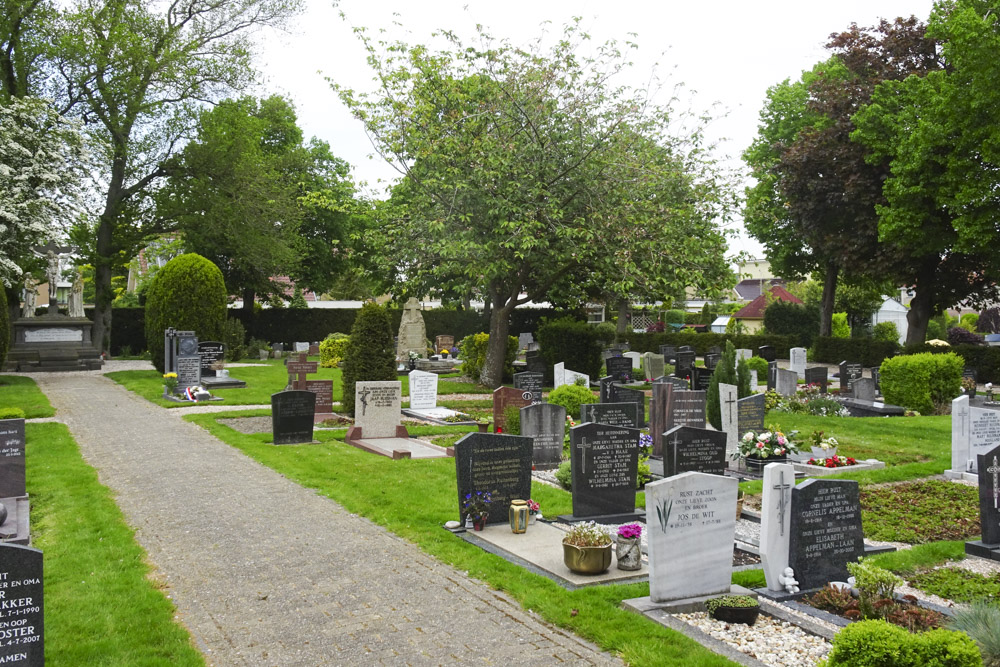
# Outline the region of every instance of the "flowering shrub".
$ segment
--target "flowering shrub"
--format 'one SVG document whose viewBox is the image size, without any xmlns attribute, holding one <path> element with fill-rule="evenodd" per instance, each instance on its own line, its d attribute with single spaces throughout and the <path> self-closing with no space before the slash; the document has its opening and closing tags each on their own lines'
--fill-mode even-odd
<svg viewBox="0 0 1000 667">
<path fill-rule="evenodd" d="M 630 524 L 625 524 L 618 527 L 617 533 L 620 538 L 627 539 L 635 539 L 641 537 L 642 529 L 641 525 L 637 523 L 628 523 Z"/>
</svg>

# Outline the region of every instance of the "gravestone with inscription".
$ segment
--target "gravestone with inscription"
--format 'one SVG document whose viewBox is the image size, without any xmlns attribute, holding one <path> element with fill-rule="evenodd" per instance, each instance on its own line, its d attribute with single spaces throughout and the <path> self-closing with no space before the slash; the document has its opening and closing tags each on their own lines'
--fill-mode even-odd
<svg viewBox="0 0 1000 667">
<path fill-rule="evenodd" d="M 1000 411 L 970 407 L 968 395 L 964 394 L 952 400 L 952 468 L 945 474 L 950 477 L 960 477 L 966 472 L 973 481 L 978 472 L 978 457 L 994 448 L 1000 441 Z"/>
<path fill-rule="evenodd" d="M 861 378 L 863 373 L 863 367 L 861 363 L 842 361 L 839 365 L 839 378 L 841 393 L 848 393 L 853 390 L 853 384 L 854 380 Z"/>
<path fill-rule="evenodd" d="M 674 376 L 662 376 L 655 379 L 654 382 L 659 383 L 671 384 L 675 390 L 686 390 L 690 389 L 690 381 L 687 379 Z"/>
<path fill-rule="evenodd" d="M 201 385 L 201 358 L 198 353 L 198 341 L 192 332 L 178 331 L 173 341 L 175 353 L 172 360 L 174 371 L 177 375 L 177 392 L 180 393 L 189 387 Z"/>
<path fill-rule="evenodd" d="M 24 418 L 0 420 L 0 498 L 9 498 L 22 497 L 26 495 L 25 455 L 25 422 Z"/>
<path fill-rule="evenodd" d="M 305 384 L 305 390 L 315 394 L 315 413 L 317 421 L 333 417 L 332 380 L 307 380 Z"/>
<path fill-rule="evenodd" d="M 732 562 L 735 533 L 738 480 L 732 478 L 695 472 L 688 472 L 646 484 L 645 490 L 649 563 L 650 599 L 656 603 L 731 592 Z"/>
<path fill-rule="evenodd" d="M 203 341 L 198 343 L 198 351 L 201 361 L 200 373 L 202 378 L 217 377 L 217 372 L 225 360 L 225 347 L 223 343 L 215 341 Z"/>
<path fill-rule="evenodd" d="M 870 378 L 862 378 L 854 379 L 852 391 L 853 398 L 870 401 L 874 401 L 876 396 L 874 380 Z"/>
<path fill-rule="evenodd" d="M 524 391 L 530 391 L 532 403 L 542 403 L 542 393 L 544 374 L 527 371 L 513 374 L 513 385 L 515 389 L 522 390 L 522 396 Z"/>
<path fill-rule="evenodd" d="M 828 374 L 826 367 L 820 366 L 806 368 L 804 372 L 804 380 L 807 385 L 814 384 L 819 386 L 821 394 L 827 394 Z"/>
<path fill-rule="evenodd" d="M 581 423 L 590 422 L 632 428 L 639 428 L 638 419 L 638 407 L 635 403 L 630 402 L 626 403 L 607 403 L 581 404 L 581 412 L 580 419 Z"/>
<path fill-rule="evenodd" d="M 605 360 L 606 373 L 613 378 L 615 382 L 623 383 L 630 382 L 634 376 L 631 359 L 623 356 L 611 357 Z"/>
<path fill-rule="evenodd" d="M 670 345 L 659 345 L 659 353 L 664 356 L 666 363 L 674 365 L 676 361 L 676 355 L 677 347 Z"/>
<path fill-rule="evenodd" d="M 766 412 L 766 398 L 764 394 L 755 394 L 737 400 L 738 426 L 738 432 L 741 438 L 747 431 L 752 431 L 756 433 L 763 431 L 765 427 L 764 423 Z"/>
<path fill-rule="evenodd" d="M 702 391 L 707 391 L 710 384 L 711 378 L 713 371 L 706 367 L 693 367 L 691 374 L 691 389 Z"/>
<path fill-rule="evenodd" d="M 617 382 L 613 376 L 601 377 L 598 381 L 599 389 L 599 402 L 604 403 L 611 402 L 611 392 L 614 384 Z"/>
<path fill-rule="evenodd" d="M 776 361 L 768 362 L 767 381 L 767 390 L 770 391 L 775 389 L 777 376 L 778 365 Z"/>
<path fill-rule="evenodd" d="M 646 381 L 651 381 L 656 378 L 663 375 L 665 367 L 665 361 L 662 355 L 647 352 L 643 354 L 643 368 Z"/>
<path fill-rule="evenodd" d="M 316 394 L 305 390 L 285 390 L 271 395 L 273 444 L 280 445 L 312 442 L 316 400 Z"/>
<path fill-rule="evenodd" d="M 37 549 L 13 544 L 0 544 L 0 617 L 0 664 L 30 667 L 41 667 L 45 664 L 44 651 L 44 602 L 43 579 L 43 553 Z"/>
<path fill-rule="evenodd" d="M 401 424 L 401 381 L 367 381 L 355 383 L 355 428 L 361 428 L 361 436 L 365 439 L 390 438 L 398 437 L 398 428 Z"/>
<path fill-rule="evenodd" d="M 967 542 L 965 550 L 969 554 L 1000 561 L 1000 445 L 978 456 L 978 469 L 981 530 L 981 541 Z"/>
<path fill-rule="evenodd" d="M 617 403 L 629 402 L 636 403 L 640 427 L 646 426 L 645 403 L 645 393 L 642 391 L 628 388 L 617 384 L 613 384 L 610 391 L 610 402 Z"/>
<path fill-rule="evenodd" d="M 527 371 L 540 374 L 544 377 L 547 371 L 547 365 L 544 359 L 541 355 L 540 351 L 532 350 L 525 353 L 525 367 Z"/>
<path fill-rule="evenodd" d="M 624 353 L 622 357 L 628 358 L 631 362 L 633 371 L 638 371 L 641 367 L 641 353 L 629 351 Z"/>
<path fill-rule="evenodd" d="M 704 368 L 710 371 L 714 371 L 721 359 L 721 353 L 714 353 L 710 352 L 705 354 L 704 359 Z"/>
<path fill-rule="evenodd" d="M 741 360 L 748 360 L 753 357 L 753 352 L 751 349 L 741 348 L 736 348 L 736 359 L 737 363 Z"/>
<path fill-rule="evenodd" d="M 566 411 L 563 406 L 546 403 L 536 403 L 525 407 L 520 408 L 520 435 L 533 438 L 533 460 L 536 467 L 543 470 L 558 467 L 562 457 L 566 423 Z"/>
<path fill-rule="evenodd" d="M 570 429 L 573 520 L 590 519 L 611 522 L 619 518 L 634 518 L 640 430 L 603 424 L 585 423 Z"/>
<path fill-rule="evenodd" d="M 793 465 L 784 463 L 771 463 L 764 466 L 763 481 L 763 490 L 761 504 L 760 551 L 761 560 L 768 589 L 774 591 L 785 591 L 778 578 L 788 566 L 789 560 L 791 510 L 791 491 L 795 484 L 795 471 Z"/>
<path fill-rule="evenodd" d="M 663 434 L 666 430 L 668 408 L 674 387 L 671 383 L 661 382 L 653 382 L 649 407 L 649 420 L 650 434 L 652 438 L 652 455 L 660 458 L 663 454 Z"/>
<path fill-rule="evenodd" d="M 774 362 L 776 359 L 776 353 L 774 347 L 770 345 L 763 345 L 758 348 L 758 355 L 766 361 L 769 362 Z"/>
<path fill-rule="evenodd" d="M 504 414 L 505 410 L 509 405 L 519 409 L 532 404 L 532 391 L 524 389 L 517 389 L 509 387 L 500 387 L 493 391 L 493 420 L 495 432 L 503 432 L 506 427 L 506 419 Z"/>
<path fill-rule="evenodd" d="M 694 390 L 674 390 L 669 397 L 665 430 L 682 425 L 705 428 L 706 392 Z"/>
<path fill-rule="evenodd" d="M 455 445 L 456 476 L 458 493 L 458 512 L 463 521 L 462 504 L 467 495 L 479 492 L 489 492 L 492 498 L 487 524 L 507 523 L 510 503 L 512 499 L 527 499 L 531 497 L 531 475 L 533 456 L 533 442 L 531 437 L 484 433 L 470 433 L 461 438 Z"/>
<path fill-rule="evenodd" d="M 779 368 L 776 371 L 776 391 L 781 395 L 790 397 L 796 395 L 798 374 L 793 371 Z"/>
<path fill-rule="evenodd" d="M 852 480 L 809 479 L 792 490 L 789 562 L 802 590 L 821 588 L 831 581 L 845 581 L 849 575 L 845 565 L 864 555 L 864 546 L 858 483 Z"/>
<path fill-rule="evenodd" d="M 675 375 L 679 377 L 689 377 L 695 364 L 695 352 L 692 350 L 684 350 L 680 347 L 676 353 L 676 364 Z"/>
<path fill-rule="evenodd" d="M 437 408 L 438 375 L 434 373 L 418 370 L 414 370 L 409 373 L 408 380 L 409 388 L 410 408 L 420 410 Z"/>
<path fill-rule="evenodd" d="M 740 434 L 738 432 L 738 410 L 737 403 L 738 389 L 736 385 L 719 383 L 718 388 L 720 400 L 721 421 L 722 431 L 725 435 L 726 441 L 726 456 L 730 457 L 737 452 Z"/>
<path fill-rule="evenodd" d="M 805 348 L 800 347 L 790 348 L 789 354 L 790 354 L 789 370 L 795 371 L 800 379 L 804 379 L 806 366 L 807 352 Z"/>
<path fill-rule="evenodd" d="M 691 471 L 724 476 L 726 467 L 726 434 L 719 431 L 685 426 L 677 426 L 663 434 L 663 464 L 664 476 L 667 477 Z"/>
<path fill-rule="evenodd" d="M 288 375 L 288 389 L 306 390 L 307 374 L 318 372 L 318 362 L 308 360 L 307 353 L 298 353 L 295 357 L 290 357 L 286 360 L 285 364 Z"/>
</svg>

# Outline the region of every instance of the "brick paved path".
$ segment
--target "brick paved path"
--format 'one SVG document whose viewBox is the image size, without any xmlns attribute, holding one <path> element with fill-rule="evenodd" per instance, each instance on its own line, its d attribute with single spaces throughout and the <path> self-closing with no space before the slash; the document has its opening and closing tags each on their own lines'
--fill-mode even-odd
<svg viewBox="0 0 1000 667">
<path fill-rule="evenodd" d="M 622 664 L 570 633 L 540 622 L 514 601 L 425 554 L 419 548 L 263 466 L 181 418 L 184 411 L 159 408 L 134 395 L 96 372 L 32 374 L 76 439 L 86 460 L 99 471 L 101 482 L 109 487 L 153 564 L 166 581 L 180 618 L 211 665 L 275 665 L 466 664 L 485 665 Z"/>
</svg>

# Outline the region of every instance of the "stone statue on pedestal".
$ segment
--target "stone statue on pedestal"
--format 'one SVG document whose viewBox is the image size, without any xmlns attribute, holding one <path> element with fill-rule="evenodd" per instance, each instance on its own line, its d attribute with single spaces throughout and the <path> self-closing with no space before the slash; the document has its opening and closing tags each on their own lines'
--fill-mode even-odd
<svg viewBox="0 0 1000 667">
<path fill-rule="evenodd" d="M 24 287 L 25 293 L 21 316 L 23 318 L 29 318 L 34 317 L 35 313 L 37 296 L 37 288 L 35 280 L 31 275 L 26 275 Z"/>
<path fill-rule="evenodd" d="M 72 286 L 71 294 L 69 298 L 68 309 L 68 313 L 70 317 L 76 317 L 80 318 L 84 317 L 83 298 L 83 281 L 82 272 L 78 269 L 76 272 L 76 277 Z"/>
<path fill-rule="evenodd" d="M 59 260 L 54 251 L 50 250 L 47 253 L 47 266 L 46 275 L 48 283 L 49 297 L 49 314 L 54 314 L 58 312 L 57 293 L 57 285 L 60 273 L 59 268 Z"/>
</svg>

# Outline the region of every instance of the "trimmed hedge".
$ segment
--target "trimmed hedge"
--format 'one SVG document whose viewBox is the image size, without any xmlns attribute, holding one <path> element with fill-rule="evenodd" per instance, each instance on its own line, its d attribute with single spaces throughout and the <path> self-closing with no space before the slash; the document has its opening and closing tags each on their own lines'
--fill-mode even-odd
<svg viewBox="0 0 1000 667">
<path fill-rule="evenodd" d="M 782 301 L 777 301 L 768 305 L 764 313 L 763 326 L 768 333 L 794 336 L 799 344 L 804 347 L 810 347 L 819 330 L 820 313 L 818 307 L 804 305 Z"/>
<path fill-rule="evenodd" d="M 812 350 L 812 361 L 819 363 L 838 364 L 843 361 L 859 362 L 866 367 L 872 367 L 879 366 L 884 360 L 897 354 L 900 349 L 898 343 L 890 341 L 881 341 L 870 338 L 848 338 L 822 337 L 816 336 Z"/>
<path fill-rule="evenodd" d="M 1000 347 L 976 345 L 960 345 L 949 347 L 929 345 L 925 344 L 906 346 L 906 354 L 926 353 L 939 354 L 953 352 L 961 357 L 964 362 L 964 366 L 975 369 L 977 373 L 977 381 L 981 383 L 991 382 L 995 383 L 1000 382 Z"/>
<path fill-rule="evenodd" d="M 922 353 L 913 355 L 901 355 L 884 361 L 880 368 L 880 384 L 886 402 L 916 410 L 924 414 L 931 414 L 942 411 L 952 399 L 960 394 L 963 365 L 962 358 L 955 354 L 935 354 Z"/>
<path fill-rule="evenodd" d="M 777 358 L 789 359 L 789 348 L 797 346 L 795 336 L 785 336 L 769 334 L 757 335 L 744 334 L 740 335 L 709 333 L 688 334 L 676 333 L 626 333 L 623 339 L 629 343 L 631 350 L 637 352 L 651 352 L 658 353 L 660 345 L 689 345 L 695 349 L 697 355 L 702 356 L 713 346 L 725 347 L 726 341 L 732 341 L 735 348 L 751 349 L 756 356 L 759 346 L 770 345 L 774 347 Z"/>
<path fill-rule="evenodd" d="M 599 377 L 602 364 L 602 348 L 596 328 L 584 322 L 567 318 L 561 318 L 557 320 L 544 323 L 538 330 L 537 336 L 542 355 L 548 367 L 560 362 L 564 363 L 566 368 L 587 375 L 593 379 Z"/>
</svg>

